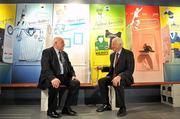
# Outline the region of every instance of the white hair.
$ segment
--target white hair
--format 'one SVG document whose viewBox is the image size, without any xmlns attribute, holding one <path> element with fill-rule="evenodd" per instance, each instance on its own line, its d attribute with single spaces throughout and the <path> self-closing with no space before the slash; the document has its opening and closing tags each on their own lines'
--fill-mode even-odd
<svg viewBox="0 0 180 119">
<path fill-rule="evenodd" d="M 55 45 L 58 40 L 63 40 L 63 38 L 59 36 L 55 37 L 54 38 L 53 45 Z"/>
<path fill-rule="evenodd" d="M 116 37 L 112 39 L 112 42 L 114 42 L 120 45 L 121 44 L 123 44 L 123 42 L 121 38 L 120 37 Z"/>
</svg>

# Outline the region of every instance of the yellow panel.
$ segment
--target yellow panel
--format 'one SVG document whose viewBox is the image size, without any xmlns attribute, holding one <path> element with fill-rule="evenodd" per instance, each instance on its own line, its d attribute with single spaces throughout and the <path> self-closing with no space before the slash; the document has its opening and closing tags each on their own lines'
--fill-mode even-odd
<svg viewBox="0 0 180 119">
<path fill-rule="evenodd" d="M 5 28 L 5 24 L 8 23 L 12 24 L 13 26 L 15 24 L 15 20 L 16 10 L 16 4 L 0 4 L 0 28 Z"/>
</svg>

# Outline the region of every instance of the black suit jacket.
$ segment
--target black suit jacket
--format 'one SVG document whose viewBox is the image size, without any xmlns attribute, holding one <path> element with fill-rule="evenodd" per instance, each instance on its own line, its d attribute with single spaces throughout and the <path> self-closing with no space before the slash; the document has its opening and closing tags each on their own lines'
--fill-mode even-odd
<svg viewBox="0 0 180 119">
<path fill-rule="evenodd" d="M 42 89 L 46 89 L 51 86 L 51 80 L 53 80 L 55 78 L 59 78 L 60 74 L 61 70 L 60 72 L 60 67 L 57 55 L 55 50 L 52 46 L 51 48 L 46 48 L 48 49 L 43 50 L 41 61 L 41 71 L 40 75 L 39 80 L 38 88 Z M 62 54 L 64 58 L 65 62 L 64 68 L 66 68 L 66 71 L 64 75 L 65 75 L 66 79 L 71 79 L 73 75 L 74 77 L 75 75 L 75 73 L 70 61 L 69 60 L 68 56 L 66 52 L 62 51 Z"/>
<path fill-rule="evenodd" d="M 113 76 L 113 72 L 115 71 L 116 77 L 117 75 L 121 76 L 122 80 L 126 80 L 125 81 L 127 85 L 128 86 L 132 84 L 133 82 L 134 84 L 134 80 L 132 75 L 134 71 L 134 57 L 133 52 L 130 51 L 123 48 L 122 49 L 121 53 L 118 59 L 118 63 L 116 64 L 116 68 L 114 69 L 113 66 L 115 56 L 115 52 L 110 55 L 110 64 L 109 73 L 106 75 L 111 77 Z"/>
</svg>

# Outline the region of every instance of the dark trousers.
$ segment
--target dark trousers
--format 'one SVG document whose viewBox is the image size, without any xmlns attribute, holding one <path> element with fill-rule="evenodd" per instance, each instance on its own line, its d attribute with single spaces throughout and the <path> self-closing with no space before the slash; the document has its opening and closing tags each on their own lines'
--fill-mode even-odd
<svg viewBox="0 0 180 119">
<path fill-rule="evenodd" d="M 101 95 L 103 100 L 103 104 L 109 104 L 109 97 L 108 93 L 109 95 L 109 90 L 108 86 L 111 85 L 112 87 L 112 83 L 111 80 L 112 82 L 112 77 L 105 77 L 100 79 L 99 78 L 98 83 Z M 120 84 L 121 85 L 113 88 L 115 88 L 116 100 L 116 107 L 125 107 L 125 99 L 124 92 L 124 88 L 126 85 L 126 84 L 125 80 L 121 80 Z"/>
<path fill-rule="evenodd" d="M 63 78 L 59 78 L 61 79 L 61 85 L 66 85 L 66 86 L 68 90 L 67 99 L 66 97 L 65 105 L 63 106 L 68 107 L 70 107 L 72 103 L 73 101 L 74 103 L 74 99 L 78 99 L 74 97 L 77 97 L 79 91 L 80 83 L 78 80 L 72 80 L 66 79 L 65 81 L 65 77 L 63 80 Z M 48 111 L 55 111 L 57 109 L 58 99 L 58 94 L 60 89 L 58 88 L 53 88 L 52 85 L 49 89 L 48 87 L 48 96 L 49 94 L 48 101 Z"/>
</svg>

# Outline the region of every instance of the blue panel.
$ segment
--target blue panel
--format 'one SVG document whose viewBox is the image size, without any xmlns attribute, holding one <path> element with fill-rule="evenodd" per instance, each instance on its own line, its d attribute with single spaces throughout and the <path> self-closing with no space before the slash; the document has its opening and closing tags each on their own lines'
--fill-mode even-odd
<svg viewBox="0 0 180 119">
<path fill-rule="evenodd" d="M 12 83 L 37 83 L 39 79 L 40 71 L 40 67 L 41 69 L 40 65 L 14 65 L 13 68 L 13 76 Z"/>
<path fill-rule="evenodd" d="M 164 75 L 165 81 L 176 81 L 174 82 L 179 81 L 180 81 L 180 64 L 165 64 L 164 67 Z"/>
<path fill-rule="evenodd" d="M 12 72 L 11 74 L 12 70 L 12 66 L 13 65 L 9 64 L 0 63 L 0 84 L 10 84 L 11 82 Z"/>
</svg>

